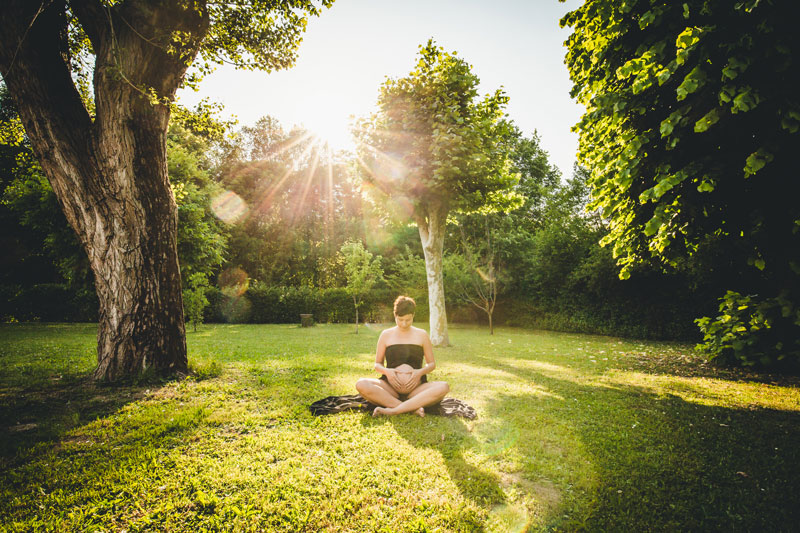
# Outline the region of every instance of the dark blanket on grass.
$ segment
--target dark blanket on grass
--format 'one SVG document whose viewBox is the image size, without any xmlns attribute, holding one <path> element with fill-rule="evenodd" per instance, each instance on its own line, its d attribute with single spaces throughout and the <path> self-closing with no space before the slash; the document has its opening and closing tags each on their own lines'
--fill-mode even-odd
<svg viewBox="0 0 800 533">
<path fill-rule="evenodd" d="M 359 395 L 345 395 L 341 396 L 330 396 L 312 403 L 309 408 L 314 415 L 332 414 L 347 410 L 354 409 L 371 412 L 377 406 L 372 404 Z M 445 416 L 451 417 L 458 416 L 469 419 L 475 419 L 477 415 L 475 409 L 461 400 L 453 398 L 445 398 L 438 404 L 428 406 L 424 408 L 426 414 Z"/>
</svg>

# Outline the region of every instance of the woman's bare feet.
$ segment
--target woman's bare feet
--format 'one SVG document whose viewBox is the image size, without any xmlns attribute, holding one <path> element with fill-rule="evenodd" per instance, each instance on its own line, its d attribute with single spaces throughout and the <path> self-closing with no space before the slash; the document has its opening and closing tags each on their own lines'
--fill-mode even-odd
<svg viewBox="0 0 800 533">
<path fill-rule="evenodd" d="M 374 417 L 383 415 L 384 416 L 392 416 L 397 414 L 393 409 L 379 406 L 374 409 L 372 415 Z M 425 412 L 423 407 L 419 407 L 419 408 L 412 412 L 420 417 L 425 417 Z"/>
</svg>

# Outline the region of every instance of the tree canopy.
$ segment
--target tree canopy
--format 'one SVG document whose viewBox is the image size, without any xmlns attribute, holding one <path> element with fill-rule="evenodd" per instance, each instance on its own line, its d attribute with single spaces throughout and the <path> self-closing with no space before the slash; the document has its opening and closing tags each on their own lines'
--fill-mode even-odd
<svg viewBox="0 0 800 533">
<path fill-rule="evenodd" d="M 591 172 L 592 205 L 608 220 L 610 230 L 603 243 L 612 244 L 624 278 L 638 262 L 654 260 L 664 265 L 679 266 L 688 258 L 713 246 L 738 259 L 737 273 L 730 275 L 735 290 L 759 295 L 748 303 L 771 301 L 771 323 L 796 340 L 800 318 L 797 289 L 800 270 L 800 206 L 786 191 L 795 167 L 795 153 L 800 137 L 800 98 L 796 89 L 800 81 L 800 41 L 794 25 L 800 13 L 797 2 L 704 0 L 681 2 L 589 0 L 562 19 L 562 25 L 574 28 L 568 44 L 567 62 L 574 85 L 572 95 L 587 108 L 577 128 L 580 135 L 580 160 Z M 750 335 L 762 326 L 747 321 L 734 323 L 725 333 Z M 786 349 L 785 342 L 758 348 L 759 356 Z M 800 345 L 788 350 L 799 355 Z"/>
</svg>

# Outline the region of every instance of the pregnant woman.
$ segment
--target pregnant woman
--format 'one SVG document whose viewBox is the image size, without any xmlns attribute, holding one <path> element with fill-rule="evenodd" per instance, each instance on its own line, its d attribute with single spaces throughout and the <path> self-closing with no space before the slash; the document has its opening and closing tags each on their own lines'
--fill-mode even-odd
<svg viewBox="0 0 800 533">
<path fill-rule="evenodd" d="M 423 407 L 438 404 L 449 392 L 448 383 L 441 381 L 427 381 L 427 374 L 436 368 L 431 341 L 426 331 L 412 326 L 416 306 L 413 299 L 405 296 L 399 296 L 394 303 L 394 313 L 396 326 L 383 331 L 378 340 L 376 352 L 375 370 L 382 375 L 380 379 L 362 378 L 356 384 L 356 388 L 363 398 L 378 406 L 373 410 L 373 416 L 398 414 L 412 412 L 420 416 L 426 415 Z"/>
</svg>

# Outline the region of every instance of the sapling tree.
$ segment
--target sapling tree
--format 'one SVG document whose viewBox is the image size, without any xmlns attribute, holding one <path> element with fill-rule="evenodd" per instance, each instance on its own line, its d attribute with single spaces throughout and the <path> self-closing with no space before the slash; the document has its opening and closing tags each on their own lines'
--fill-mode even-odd
<svg viewBox="0 0 800 533">
<path fill-rule="evenodd" d="M 487 316 L 490 332 L 493 336 L 493 315 L 497 300 L 499 285 L 498 277 L 500 273 L 499 253 L 492 226 L 492 216 L 479 216 L 475 222 L 482 226 L 482 232 L 477 235 L 477 240 L 475 233 L 467 234 L 463 227 L 464 220 L 459 225 L 460 242 L 459 246 L 461 253 L 451 255 L 447 270 L 447 275 L 453 278 L 448 285 L 454 288 L 458 298 L 484 312 Z"/>
<path fill-rule="evenodd" d="M 190 275 L 187 283 L 188 287 L 183 290 L 183 297 L 186 319 L 188 322 L 192 323 L 194 332 L 196 332 L 198 323 L 203 323 L 204 312 L 209 303 L 206 292 L 210 289 L 207 277 L 204 273 L 197 272 Z"/>
<path fill-rule="evenodd" d="M 381 256 L 373 257 L 372 253 L 365 249 L 360 241 L 347 241 L 340 247 L 340 252 L 344 259 L 344 266 L 347 282 L 346 288 L 353 301 L 355 312 L 356 333 L 358 333 L 359 321 L 359 309 L 363 302 L 364 297 L 373 287 L 377 283 L 383 279 L 383 270 L 381 266 Z"/>
</svg>

